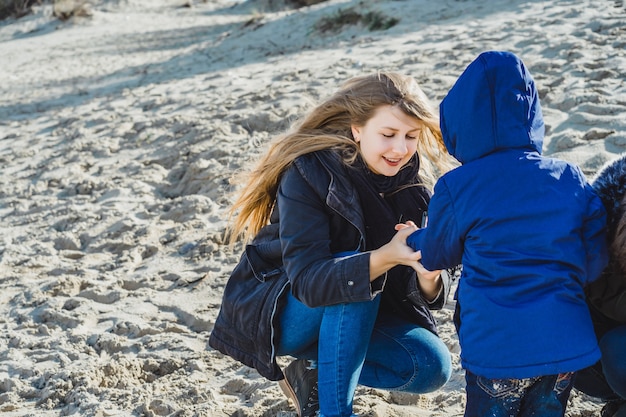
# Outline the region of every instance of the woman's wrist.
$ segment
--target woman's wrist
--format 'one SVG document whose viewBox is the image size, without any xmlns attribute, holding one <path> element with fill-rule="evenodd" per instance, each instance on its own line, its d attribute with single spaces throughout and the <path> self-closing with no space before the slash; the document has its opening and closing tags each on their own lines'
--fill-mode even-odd
<svg viewBox="0 0 626 417">
<path fill-rule="evenodd" d="M 422 295 L 428 302 L 432 302 L 437 299 L 443 287 L 443 282 L 440 272 L 434 279 L 430 279 L 422 278 L 418 273 L 418 283 L 422 293 Z"/>
<path fill-rule="evenodd" d="M 390 245 L 384 245 L 378 249 L 370 251 L 370 281 L 374 280 L 385 273 L 395 265 L 390 259 L 390 254 L 386 250 Z"/>
</svg>

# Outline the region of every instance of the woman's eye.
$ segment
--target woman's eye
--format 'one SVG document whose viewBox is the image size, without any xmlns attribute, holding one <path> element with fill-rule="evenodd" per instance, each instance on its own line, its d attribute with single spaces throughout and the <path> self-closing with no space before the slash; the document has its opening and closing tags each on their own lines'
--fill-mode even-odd
<svg viewBox="0 0 626 417">
<path fill-rule="evenodd" d="M 407 135 L 406 138 L 409 140 L 416 140 L 417 138 L 417 136 L 411 136 Z"/>
<path fill-rule="evenodd" d="M 383 133 L 382 136 L 386 138 L 393 138 L 394 136 L 393 132 L 392 134 L 387 134 Z"/>
</svg>

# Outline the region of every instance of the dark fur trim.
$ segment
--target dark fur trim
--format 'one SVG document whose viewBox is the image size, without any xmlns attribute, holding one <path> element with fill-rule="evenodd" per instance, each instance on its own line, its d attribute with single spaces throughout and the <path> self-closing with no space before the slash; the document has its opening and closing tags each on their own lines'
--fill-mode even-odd
<svg viewBox="0 0 626 417">
<path fill-rule="evenodd" d="M 592 182 L 592 186 L 599 196 L 603 203 L 607 211 L 607 216 L 608 238 L 610 243 L 611 257 L 619 266 L 619 268 L 626 274 L 626 154 L 623 154 L 615 160 L 610 161 L 601 168 Z"/>
<path fill-rule="evenodd" d="M 623 274 L 626 274 L 626 196 L 621 200 L 621 204 L 619 208 L 619 216 L 616 222 L 616 227 L 614 231 L 615 235 L 611 243 L 611 255 L 617 262 L 622 271 Z"/>
<path fill-rule="evenodd" d="M 592 185 L 602 201 L 607 211 L 607 223 L 610 239 L 615 233 L 618 222 L 623 215 L 624 211 L 624 198 L 626 195 L 626 154 L 622 154 L 620 157 L 607 163 L 601 168 L 596 176 L 592 181 Z"/>
</svg>

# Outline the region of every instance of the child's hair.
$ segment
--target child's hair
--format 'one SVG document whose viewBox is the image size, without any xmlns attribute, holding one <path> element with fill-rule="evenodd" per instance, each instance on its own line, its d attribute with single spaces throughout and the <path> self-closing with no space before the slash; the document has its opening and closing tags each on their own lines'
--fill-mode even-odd
<svg viewBox="0 0 626 417">
<path fill-rule="evenodd" d="M 440 133 L 438 116 L 414 78 L 391 72 L 379 72 L 375 74 L 356 77 L 349 80 L 335 93 L 315 107 L 292 126 L 290 130 L 276 138 L 254 168 L 238 181 L 244 184 L 239 196 L 231 208 L 230 214 L 234 219 L 228 233 L 231 245 L 242 235 L 246 240 L 254 236 L 268 222 L 274 206 L 279 182 L 283 173 L 296 158 L 305 154 L 326 149 L 335 149 L 341 154 L 345 163 L 352 164 L 360 150 L 352 135 L 351 126 L 364 126 L 378 108 L 385 105 L 397 106 L 406 114 L 419 120 L 423 125 L 418 142 L 418 151 L 421 157 L 420 178 L 432 187 L 436 178 L 435 167 L 440 174 L 452 168 L 453 163 L 447 152 Z"/>
</svg>

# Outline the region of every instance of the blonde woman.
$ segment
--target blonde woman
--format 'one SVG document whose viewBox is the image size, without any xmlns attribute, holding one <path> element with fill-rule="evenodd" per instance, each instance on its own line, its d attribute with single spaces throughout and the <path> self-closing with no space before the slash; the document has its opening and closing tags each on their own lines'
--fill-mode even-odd
<svg viewBox="0 0 626 417">
<path fill-rule="evenodd" d="M 394 231 L 397 221 L 420 221 L 426 212 L 435 173 L 450 169 L 435 112 L 413 78 L 394 73 L 379 73 L 350 79 L 334 94 L 314 108 L 287 133 L 277 138 L 249 175 L 233 208 L 232 239 L 252 238 L 226 286 L 222 306 L 210 339 L 211 346 L 253 368 L 270 380 L 277 380 L 301 416 L 353 416 L 353 396 L 358 385 L 423 394 L 440 388 L 449 378 L 451 370 L 450 354 L 437 335 L 436 322 L 429 310 L 441 308 L 448 294 L 451 275 L 446 271 L 426 271 L 420 264 L 421 255 L 412 251 L 405 243 L 409 231 Z M 283 371 L 277 365 L 276 356 L 296 357 Z"/>
</svg>

